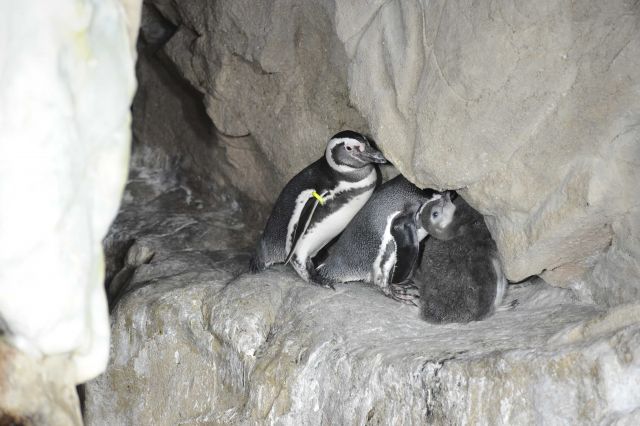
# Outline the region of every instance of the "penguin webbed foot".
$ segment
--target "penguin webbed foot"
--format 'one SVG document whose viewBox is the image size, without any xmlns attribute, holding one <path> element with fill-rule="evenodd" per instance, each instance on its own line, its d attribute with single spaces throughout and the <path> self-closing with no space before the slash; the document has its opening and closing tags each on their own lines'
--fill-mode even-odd
<svg viewBox="0 0 640 426">
<path fill-rule="evenodd" d="M 386 295 L 392 299 L 405 304 L 416 306 L 418 306 L 419 294 L 419 289 L 412 281 L 408 280 L 400 283 L 393 283 L 389 284 L 388 288 L 388 292 L 385 292 Z"/>
<path fill-rule="evenodd" d="M 308 269 L 309 273 L 309 282 L 315 285 L 331 289 L 335 291 L 334 281 L 329 279 L 319 272 L 319 268 L 316 268 L 311 265 L 311 269 Z"/>
<path fill-rule="evenodd" d="M 335 291 L 335 285 L 334 287 L 335 282 L 326 278 L 319 274 L 313 265 L 311 265 L 311 269 L 309 271 L 309 282 L 313 284 L 321 287 L 330 289 Z"/>
<path fill-rule="evenodd" d="M 335 289 L 332 283 L 325 280 L 320 276 L 316 273 L 315 266 L 310 258 L 306 259 L 303 264 L 298 257 L 294 255 L 289 262 L 294 269 L 297 273 L 304 281 L 321 287 Z"/>
<path fill-rule="evenodd" d="M 319 282 L 315 281 L 312 279 L 309 281 L 311 284 L 325 288 L 330 289 L 335 291 L 336 290 L 334 284 L 330 282 Z"/>
</svg>

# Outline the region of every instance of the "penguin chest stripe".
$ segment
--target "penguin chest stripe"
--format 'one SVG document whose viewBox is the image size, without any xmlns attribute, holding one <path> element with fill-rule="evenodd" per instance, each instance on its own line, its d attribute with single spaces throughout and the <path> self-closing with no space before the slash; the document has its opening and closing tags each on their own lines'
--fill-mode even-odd
<svg viewBox="0 0 640 426">
<path fill-rule="evenodd" d="M 363 190 L 367 191 L 374 188 L 377 181 L 377 175 L 374 169 L 372 172 L 363 179 L 359 181 L 354 182 L 344 181 L 339 182 L 337 186 L 330 191 L 330 194 L 325 198 L 329 200 L 333 199 L 345 192 L 352 191 Z"/>
<path fill-rule="evenodd" d="M 492 256 L 491 262 L 496 275 L 496 294 L 493 306 L 494 306 L 494 309 L 499 307 L 503 301 L 508 283 L 503 273 L 501 265 L 498 259 Z"/>
<path fill-rule="evenodd" d="M 396 262 L 396 245 L 391 233 L 392 224 L 395 218 L 402 213 L 400 211 L 396 211 L 387 218 L 387 222 L 383 233 L 377 256 L 374 262 L 371 280 L 372 282 L 381 287 L 385 287 L 389 282 L 393 268 Z"/>
</svg>

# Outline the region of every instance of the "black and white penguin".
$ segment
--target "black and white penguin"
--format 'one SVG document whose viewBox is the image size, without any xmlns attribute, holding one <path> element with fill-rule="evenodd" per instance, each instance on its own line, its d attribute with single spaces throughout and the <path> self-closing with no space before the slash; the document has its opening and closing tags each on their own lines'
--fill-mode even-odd
<svg viewBox="0 0 640 426">
<path fill-rule="evenodd" d="M 386 163 L 382 153 L 373 148 L 369 140 L 362 134 L 352 131 L 342 131 L 333 136 L 328 142 L 324 156 L 303 170 L 287 183 L 276 201 L 250 265 L 253 272 L 258 272 L 276 263 L 289 262 L 301 277 L 307 281 L 314 266 L 311 259 L 328 243 L 342 231 L 371 196 L 379 182 L 379 171 L 375 163 Z"/>
<path fill-rule="evenodd" d="M 376 285 L 387 295 L 397 300 L 413 303 L 413 295 L 405 292 L 402 284 L 410 278 L 419 256 L 419 244 L 431 231 L 440 232 L 450 224 L 456 209 L 447 193 L 439 193 L 430 189 L 422 190 L 418 188 L 402 176 L 398 176 L 379 187 L 371 198 L 350 223 L 330 250 L 327 257 L 314 272 L 312 279 L 324 285 L 357 281 L 369 282 Z M 420 220 L 424 215 L 428 215 L 428 219 Z"/>
<path fill-rule="evenodd" d="M 415 273 L 413 283 L 419 287 L 420 293 L 421 317 L 427 321 L 433 323 L 467 322 L 481 320 L 492 314 L 502 303 L 508 284 L 501 267 L 496 246 L 484 222 L 483 216 L 466 203 L 461 196 L 455 200 L 456 214 L 452 223 L 440 232 L 437 239 L 430 239 L 425 242 L 420 264 Z"/>
</svg>

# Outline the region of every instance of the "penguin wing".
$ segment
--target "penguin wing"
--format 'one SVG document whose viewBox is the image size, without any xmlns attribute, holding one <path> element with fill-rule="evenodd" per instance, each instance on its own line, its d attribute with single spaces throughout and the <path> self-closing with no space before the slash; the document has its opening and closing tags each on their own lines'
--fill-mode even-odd
<svg viewBox="0 0 640 426">
<path fill-rule="evenodd" d="M 324 198 L 328 193 L 328 191 L 324 191 L 321 195 L 314 191 L 312 196 L 306 202 L 294 227 L 291 249 L 286 258 L 285 264 L 288 264 L 296 250 L 297 245 L 308 228 L 318 205 L 324 203 Z"/>
<path fill-rule="evenodd" d="M 396 263 L 391 281 L 393 283 L 400 283 L 405 281 L 410 278 L 415 269 L 419 253 L 419 241 L 414 213 L 409 213 L 395 218 L 391 225 L 391 233 L 396 245 Z"/>
</svg>

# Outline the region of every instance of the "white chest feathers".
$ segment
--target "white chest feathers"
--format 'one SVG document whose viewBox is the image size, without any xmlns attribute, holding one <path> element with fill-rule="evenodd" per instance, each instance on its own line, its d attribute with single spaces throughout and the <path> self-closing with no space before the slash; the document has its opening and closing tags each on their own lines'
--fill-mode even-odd
<svg viewBox="0 0 640 426">
<path fill-rule="evenodd" d="M 371 274 L 368 278 L 368 281 L 373 283 L 381 288 L 387 287 L 391 279 L 397 258 L 397 248 L 391 232 L 393 222 L 397 216 L 401 214 L 401 211 L 394 211 L 387 219 L 386 225 L 384 229 L 377 256 L 374 262 Z"/>
<path fill-rule="evenodd" d="M 374 191 L 377 177 L 374 169 L 366 178 L 356 182 L 342 181 L 324 197 L 327 204 L 342 194 L 355 190 L 368 189 L 350 199 L 338 209 L 318 222 L 314 221 L 313 225 L 309 227 L 295 247 L 295 254 L 300 260 L 315 256 L 322 248 L 334 238 L 339 235 L 358 212 L 366 203 Z M 287 253 L 291 250 L 293 234 L 296 225 L 305 226 L 299 223 L 301 211 L 312 190 L 302 192 L 296 201 L 296 210 L 288 225 Z"/>
</svg>

